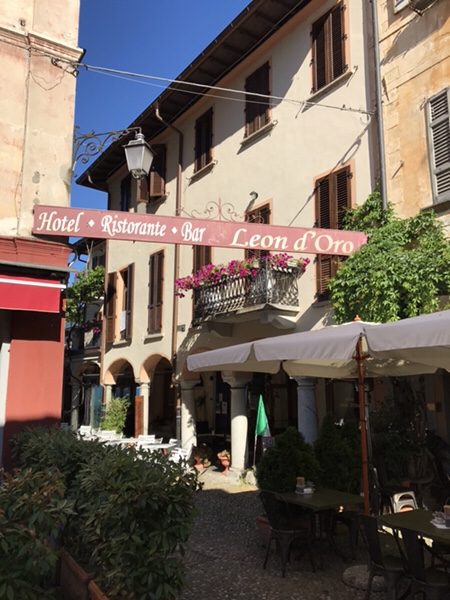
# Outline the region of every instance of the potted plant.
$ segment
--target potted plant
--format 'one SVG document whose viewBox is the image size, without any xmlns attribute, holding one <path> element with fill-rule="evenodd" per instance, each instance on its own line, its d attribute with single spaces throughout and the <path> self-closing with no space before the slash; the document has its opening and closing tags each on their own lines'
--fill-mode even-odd
<svg viewBox="0 0 450 600">
<path fill-rule="evenodd" d="M 225 449 L 217 453 L 217 457 L 223 469 L 222 474 L 226 475 L 228 474 L 231 462 L 231 456 L 229 451 Z"/>
<path fill-rule="evenodd" d="M 106 430 L 112 430 L 118 433 L 122 433 L 124 429 L 128 410 L 130 403 L 130 399 L 123 397 L 115 397 L 110 399 L 110 400 L 106 406 L 100 424 L 100 428 Z"/>
</svg>

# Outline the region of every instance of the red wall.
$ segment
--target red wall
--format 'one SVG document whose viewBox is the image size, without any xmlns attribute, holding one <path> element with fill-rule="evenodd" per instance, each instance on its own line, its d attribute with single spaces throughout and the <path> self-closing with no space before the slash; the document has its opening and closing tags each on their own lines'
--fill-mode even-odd
<svg viewBox="0 0 450 600">
<path fill-rule="evenodd" d="M 64 321 L 59 314 L 18 311 L 12 314 L 10 356 L 6 405 L 3 459 L 4 466 L 8 469 L 10 456 L 8 438 L 24 427 L 31 425 L 56 423 L 60 421 L 61 411 L 64 356 Z"/>
</svg>

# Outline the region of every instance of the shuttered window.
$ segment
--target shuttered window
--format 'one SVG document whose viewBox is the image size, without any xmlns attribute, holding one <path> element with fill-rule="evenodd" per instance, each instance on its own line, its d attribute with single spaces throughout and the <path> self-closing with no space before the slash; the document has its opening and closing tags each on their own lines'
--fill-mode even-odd
<svg viewBox="0 0 450 600">
<path fill-rule="evenodd" d="M 211 246 L 193 246 L 193 272 L 197 271 L 202 267 L 211 263 Z"/>
<path fill-rule="evenodd" d="M 131 206 L 131 186 L 132 178 L 130 173 L 121 181 L 120 196 L 120 210 L 128 212 Z"/>
<path fill-rule="evenodd" d="M 106 337 L 106 343 L 113 343 L 115 340 L 116 309 L 117 303 L 117 273 L 109 273 L 107 276 L 107 282 L 105 302 Z"/>
<path fill-rule="evenodd" d="M 154 158 L 151 167 L 148 180 L 148 194 L 150 199 L 157 199 L 165 196 L 166 174 L 166 145 L 152 145 L 152 149 L 154 153 Z"/>
<path fill-rule="evenodd" d="M 122 280 L 122 293 L 120 309 L 120 339 L 125 340 L 130 340 L 132 336 L 133 312 L 133 302 L 134 280 L 134 264 L 130 264 L 126 269 L 120 271 L 119 275 Z"/>
<path fill-rule="evenodd" d="M 256 132 L 270 122 L 270 104 L 269 99 L 258 96 L 254 96 L 250 93 L 259 94 L 270 95 L 270 88 L 269 75 L 270 69 L 268 61 L 246 79 L 245 84 L 246 97 L 245 114 L 245 135 L 246 137 Z"/>
<path fill-rule="evenodd" d="M 313 92 L 317 91 L 344 73 L 347 69 L 347 65 L 345 59 L 345 41 L 346 37 L 344 27 L 344 8 L 341 2 L 312 25 L 312 56 L 313 78 Z"/>
<path fill-rule="evenodd" d="M 429 157 L 433 191 L 433 201 L 436 203 L 450 199 L 450 88 L 447 88 L 430 99 L 427 104 L 428 134 Z"/>
<path fill-rule="evenodd" d="M 195 126 L 195 157 L 194 168 L 196 172 L 203 168 L 212 162 L 213 126 L 213 112 L 211 108 L 196 121 Z"/>
<path fill-rule="evenodd" d="M 269 204 L 256 208 L 255 210 L 249 211 L 246 214 L 245 220 L 251 223 L 270 224 L 271 220 L 271 214 L 270 205 Z M 246 250 L 245 254 L 246 258 L 255 257 L 260 258 L 260 257 L 269 255 L 271 253 L 269 251 L 261 250 Z"/>
<path fill-rule="evenodd" d="M 318 180 L 316 184 L 316 205 L 317 227 L 327 229 L 342 229 L 345 212 L 351 205 L 351 188 L 350 183 L 351 175 L 350 168 L 347 167 Z M 338 268 L 344 257 L 327 255 L 317 255 L 317 296 L 318 300 L 327 300 L 329 297 L 328 285 L 330 280 L 336 273 Z"/>
<path fill-rule="evenodd" d="M 159 333 L 162 329 L 163 288 L 164 280 L 164 251 L 159 252 L 151 255 L 149 259 L 149 284 L 148 323 L 147 330 L 149 334 Z"/>
</svg>

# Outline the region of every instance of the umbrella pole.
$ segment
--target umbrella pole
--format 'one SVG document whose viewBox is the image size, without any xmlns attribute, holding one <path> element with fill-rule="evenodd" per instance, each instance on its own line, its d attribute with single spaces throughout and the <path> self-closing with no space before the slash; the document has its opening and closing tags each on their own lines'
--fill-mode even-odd
<svg viewBox="0 0 450 600">
<path fill-rule="evenodd" d="M 367 438 L 367 429 L 365 403 L 365 387 L 364 356 L 362 350 L 362 341 L 360 337 L 357 344 L 355 357 L 358 367 L 358 393 L 359 415 L 360 427 L 361 447 L 362 469 L 362 488 L 364 499 L 364 510 L 365 514 L 369 514 L 369 484 L 368 461 Z"/>
</svg>

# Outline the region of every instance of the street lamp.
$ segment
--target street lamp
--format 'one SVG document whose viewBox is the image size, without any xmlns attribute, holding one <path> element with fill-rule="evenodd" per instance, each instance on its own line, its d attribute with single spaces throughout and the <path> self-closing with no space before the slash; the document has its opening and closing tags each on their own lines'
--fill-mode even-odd
<svg viewBox="0 0 450 600">
<path fill-rule="evenodd" d="M 105 150 L 108 144 L 134 132 L 135 138 L 130 140 L 127 144 L 123 145 L 128 169 L 132 176 L 137 179 L 145 178 L 149 173 L 154 156 L 154 154 L 150 146 L 146 141 L 140 127 L 127 128 L 127 129 L 98 133 L 93 131 L 87 134 L 82 134 L 76 135 L 74 141 L 73 164 L 73 172 L 78 161 L 86 165 L 94 155 L 100 154 Z"/>
</svg>

